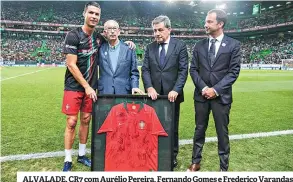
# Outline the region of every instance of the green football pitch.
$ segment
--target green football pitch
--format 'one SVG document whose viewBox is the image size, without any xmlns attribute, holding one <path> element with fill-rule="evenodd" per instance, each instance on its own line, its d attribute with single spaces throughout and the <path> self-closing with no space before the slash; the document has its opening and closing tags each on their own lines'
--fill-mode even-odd
<svg viewBox="0 0 293 182">
<path fill-rule="evenodd" d="M 63 142 L 65 122 L 65 117 L 61 112 L 61 107 L 63 92 L 63 84 L 65 68 L 5 67 L 1 69 L 1 157 L 6 156 L 57 151 L 63 151 Z M 230 135 L 289 130 L 293 129 L 293 71 L 265 70 L 241 70 L 240 76 L 233 87 L 233 101 L 230 117 L 229 131 Z M 293 171 L 293 135 L 283 135 L 252 139 L 237 140 L 231 141 L 231 171 Z M 62 167 L 63 157 L 54 157 L 56 158 L 36 159 L 21 161 L 2 162 L 1 180 L 6 181 L 15 181 L 17 171 L 60 171 Z M 194 131 L 194 119 L 193 96 L 194 85 L 189 77 L 184 88 L 185 96 L 185 101 L 181 106 L 180 125 L 179 134 L 181 139 L 192 139 Z M 206 143 L 204 150 L 203 171 L 218 171 L 217 142 Z M 180 149 L 178 171 L 185 171 L 191 159 L 192 145 L 183 145 Z M 212 116 L 211 115 L 206 137 L 214 137 L 216 134 Z M 89 169 L 76 165 L 73 170 L 80 171 L 85 171 Z M 78 142 L 77 138 L 73 149 L 78 149 Z M 88 148 L 91 146 L 89 141 Z"/>
</svg>

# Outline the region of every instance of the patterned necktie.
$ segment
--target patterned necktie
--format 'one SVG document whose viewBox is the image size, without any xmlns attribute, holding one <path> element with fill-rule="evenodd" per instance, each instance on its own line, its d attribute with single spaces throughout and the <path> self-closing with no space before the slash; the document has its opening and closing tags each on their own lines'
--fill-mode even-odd
<svg viewBox="0 0 293 182">
<path fill-rule="evenodd" d="M 161 45 L 161 49 L 162 48 L 160 52 L 160 65 L 163 66 L 163 63 L 164 65 L 166 55 L 165 46 L 166 43 L 162 43 L 158 44 Z"/>
<path fill-rule="evenodd" d="M 210 61 L 210 64 L 212 67 L 215 61 L 215 42 L 218 40 L 216 39 L 212 39 L 210 40 L 211 44 L 211 45 L 208 53 Z"/>
</svg>

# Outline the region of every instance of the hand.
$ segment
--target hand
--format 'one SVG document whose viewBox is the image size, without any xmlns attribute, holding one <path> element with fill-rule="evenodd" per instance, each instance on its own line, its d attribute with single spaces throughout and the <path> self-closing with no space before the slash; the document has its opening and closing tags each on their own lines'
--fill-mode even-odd
<svg viewBox="0 0 293 182">
<path fill-rule="evenodd" d="M 89 86 L 85 88 L 85 92 L 87 96 L 91 98 L 94 102 L 97 100 L 97 95 L 95 90 L 94 90 Z"/>
<path fill-rule="evenodd" d="M 210 88 L 207 86 L 202 90 L 202 96 L 205 96 L 205 93 L 206 89 Z"/>
<path fill-rule="evenodd" d="M 138 93 L 140 95 L 145 95 L 145 93 L 141 90 L 138 88 L 132 88 L 132 95 L 136 93 Z"/>
<path fill-rule="evenodd" d="M 152 98 L 152 100 L 156 100 L 157 99 L 157 95 L 159 95 L 153 87 L 149 87 L 147 90 L 148 96 Z"/>
<path fill-rule="evenodd" d="M 125 41 L 125 42 L 129 47 L 131 49 L 135 49 L 136 47 L 137 46 L 133 43 L 135 42 L 129 41 Z"/>
<path fill-rule="evenodd" d="M 170 91 L 168 95 L 168 100 L 171 102 L 175 102 L 176 99 L 178 95 L 179 94 L 175 91 Z"/>
<path fill-rule="evenodd" d="M 207 99 L 212 99 L 216 98 L 216 94 L 213 88 L 208 88 L 206 89 L 202 92 L 202 95 Z"/>
</svg>

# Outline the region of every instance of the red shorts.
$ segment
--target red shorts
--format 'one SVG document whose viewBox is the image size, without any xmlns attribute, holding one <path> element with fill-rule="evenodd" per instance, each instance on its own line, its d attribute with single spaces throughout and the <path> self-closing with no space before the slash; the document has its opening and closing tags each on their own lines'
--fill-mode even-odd
<svg viewBox="0 0 293 182">
<path fill-rule="evenodd" d="M 86 96 L 85 92 L 75 91 L 66 91 L 65 89 L 64 93 L 62 109 L 62 112 L 67 115 L 76 115 L 80 112 L 78 111 L 89 113 L 93 112 L 92 111 L 92 99 L 87 96 Z"/>
</svg>

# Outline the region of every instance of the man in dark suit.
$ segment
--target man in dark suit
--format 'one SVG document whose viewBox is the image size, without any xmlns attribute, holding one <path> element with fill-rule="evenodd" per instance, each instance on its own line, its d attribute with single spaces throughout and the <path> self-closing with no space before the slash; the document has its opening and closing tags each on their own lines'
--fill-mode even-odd
<svg viewBox="0 0 293 182">
<path fill-rule="evenodd" d="M 180 103 L 184 101 L 183 87 L 184 87 L 187 78 L 188 72 L 188 56 L 186 44 L 182 41 L 170 37 L 171 28 L 171 24 L 170 19 L 166 16 L 160 16 L 156 17 L 152 22 L 152 25 L 156 41 L 148 45 L 146 49 L 142 69 L 142 78 L 145 90 L 147 91 L 148 96 L 155 100 L 157 99 L 157 95 L 168 95 L 169 102 L 175 102 L 174 141 L 174 152 L 173 167 L 177 166 L 178 143 L 178 130 L 180 107 Z"/>
<path fill-rule="evenodd" d="M 134 50 L 128 47 L 128 45 L 119 40 L 120 30 L 118 22 L 114 20 L 108 20 L 104 25 L 104 34 L 106 37 L 108 42 L 103 43 L 99 51 L 99 70 L 98 93 L 101 94 L 132 94 L 136 93 L 143 94 L 145 93 L 139 89 L 139 72 L 137 66 L 136 54 Z"/>
<path fill-rule="evenodd" d="M 208 12 L 205 22 L 205 28 L 206 32 L 210 37 L 198 42 L 194 47 L 193 52 L 193 56 L 190 68 L 190 74 L 196 88 L 194 92 L 195 118 L 196 124 L 193 144 L 192 163 L 187 170 L 192 171 L 198 171 L 200 168 L 200 164 L 202 157 L 202 151 L 205 140 L 205 134 L 208 124 L 209 116 L 211 109 L 214 117 L 218 141 L 218 153 L 220 160 L 220 171 L 228 171 L 230 149 L 228 132 L 229 116 L 232 100 L 232 86 L 238 77 L 240 70 L 240 42 L 223 34 L 223 29 L 227 20 L 227 16 L 225 11 L 215 9 Z"/>
</svg>

